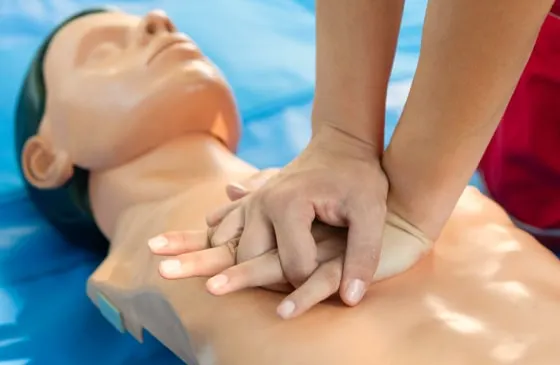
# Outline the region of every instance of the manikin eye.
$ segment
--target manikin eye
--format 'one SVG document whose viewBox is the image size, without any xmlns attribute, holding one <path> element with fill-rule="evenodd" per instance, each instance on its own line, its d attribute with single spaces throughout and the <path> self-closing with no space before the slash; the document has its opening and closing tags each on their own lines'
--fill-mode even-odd
<svg viewBox="0 0 560 365">
<path fill-rule="evenodd" d="M 121 48 L 117 44 L 111 43 L 103 43 L 94 48 L 87 57 L 86 64 L 96 64 L 101 63 L 110 59 L 116 55 L 121 52 Z"/>
</svg>

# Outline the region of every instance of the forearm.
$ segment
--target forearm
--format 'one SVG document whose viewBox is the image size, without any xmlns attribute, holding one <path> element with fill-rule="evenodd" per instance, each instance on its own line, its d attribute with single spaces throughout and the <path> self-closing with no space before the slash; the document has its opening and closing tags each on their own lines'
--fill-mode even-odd
<svg viewBox="0 0 560 365">
<path fill-rule="evenodd" d="M 429 0 L 418 67 L 406 105 L 383 161 L 391 186 L 389 201 L 390 206 L 422 228 L 429 235 L 437 235 L 473 173 L 487 145 L 499 122 L 529 56 L 541 25 L 552 4 L 553 0 Z"/>
<path fill-rule="evenodd" d="M 393 62 L 402 14 L 404 0 L 355 0 L 351 1 L 329 0 L 318 0 L 316 8 L 317 26 L 317 55 L 316 88 L 313 116 L 313 134 L 327 125 L 363 141 L 381 151 L 383 144 L 384 121 L 387 86 Z"/>
</svg>

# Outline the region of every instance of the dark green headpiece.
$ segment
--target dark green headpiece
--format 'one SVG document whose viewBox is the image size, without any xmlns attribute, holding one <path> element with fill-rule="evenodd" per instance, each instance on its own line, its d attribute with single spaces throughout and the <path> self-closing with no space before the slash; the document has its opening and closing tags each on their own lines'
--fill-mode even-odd
<svg viewBox="0 0 560 365">
<path fill-rule="evenodd" d="M 44 217 L 71 243 L 101 253 L 106 253 L 108 248 L 108 242 L 95 223 L 89 202 L 88 189 L 88 171 L 75 167 L 73 177 L 63 186 L 57 189 L 47 190 L 37 189 L 25 181 L 25 187 L 32 202 Z M 50 43 L 57 32 L 68 23 L 80 17 L 92 14 L 110 11 L 110 9 L 100 8 L 86 10 L 76 14 L 65 20 L 52 31 L 39 48 L 29 68 L 20 92 L 15 118 L 15 135 L 16 157 L 21 171 L 21 157 L 24 144 L 31 137 L 36 134 L 44 113 L 47 94 L 43 71 L 44 58 Z"/>
</svg>

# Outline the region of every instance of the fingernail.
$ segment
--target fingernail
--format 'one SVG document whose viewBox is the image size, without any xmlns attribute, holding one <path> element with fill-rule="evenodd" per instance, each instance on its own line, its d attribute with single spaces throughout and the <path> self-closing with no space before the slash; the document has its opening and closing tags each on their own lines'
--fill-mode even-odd
<svg viewBox="0 0 560 365">
<path fill-rule="evenodd" d="M 158 250 L 168 245 L 168 241 L 165 237 L 161 236 L 156 236 L 148 241 L 148 243 L 149 247 L 153 250 Z"/>
<path fill-rule="evenodd" d="M 226 275 L 220 274 L 209 279 L 207 283 L 210 288 L 215 289 L 219 289 L 226 285 L 228 281 L 228 277 Z"/>
<path fill-rule="evenodd" d="M 295 303 L 291 301 L 287 300 L 289 301 L 285 301 L 278 306 L 277 310 L 277 314 L 284 319 L 287 319 L 294 313 L 295 309 Z"/>
<path fill-rule="evenodd" d="M 349 284 L 346 290 L 346 299 L 350 304 L 355 305 L 361 300 L 365 293 L 365 284 L 362 280 L 354 279 L 349 283 Z"/>
<path fill-rule="evenodd" d="M 247 192 L 247 190 L 242 185 L 235 183 L 230 183 L 228 187 L 231 193 L 238 196 L 242 196 L 246 194 Z"/>
<path fill-rule="evenodd" d="M 177 274 L 181 272 L 181 262 L 178 260 L 173 259 L 169 260 L 165 260 L 160 263 L 160 270 L 167 274 L 173 275 Z"/>
</svg>

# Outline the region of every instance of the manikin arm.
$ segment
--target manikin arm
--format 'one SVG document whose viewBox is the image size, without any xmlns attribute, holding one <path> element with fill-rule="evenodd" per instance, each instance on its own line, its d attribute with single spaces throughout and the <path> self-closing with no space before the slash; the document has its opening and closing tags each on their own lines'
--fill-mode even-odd
<svg viewBox="0 0 560 365">
<path fill-rule="evenodd" d="M 553 0 L 429 0 L 418 67 L 406 105 L 383 161 L 391 186 L 388 205 L 407 219 L 418 223 L 420 229 L 433 239 L 437 236 L 470 178 L 500 120 L 529 56 L 544 18 L 552 6 Z"/>
</svg>

